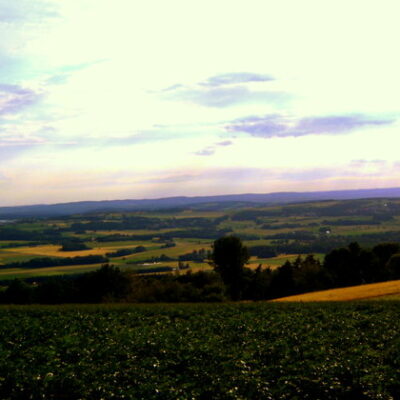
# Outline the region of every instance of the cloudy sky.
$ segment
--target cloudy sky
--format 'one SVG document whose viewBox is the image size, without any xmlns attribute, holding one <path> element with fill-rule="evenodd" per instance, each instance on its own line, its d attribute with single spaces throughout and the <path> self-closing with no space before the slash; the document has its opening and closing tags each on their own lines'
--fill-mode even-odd
<svg viewBox="0 0 400 400">
<path fill-rule="evenodd" d="M 167 0 L 0 0 L 0 205 L 10 205 L 90 200 L 224 194 L 390 187 L 400 186 L 400 59 L 398 48 L 400 33 L 398 0 L 363 1 L 353 0 L 259 0 Z"/>
</svg>

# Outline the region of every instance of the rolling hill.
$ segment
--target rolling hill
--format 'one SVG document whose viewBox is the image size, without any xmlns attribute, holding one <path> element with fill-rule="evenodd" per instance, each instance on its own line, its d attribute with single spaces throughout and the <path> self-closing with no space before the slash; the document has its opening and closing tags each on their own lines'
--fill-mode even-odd
<svg viewBox="0 0 400 400">
<path fill-rule="evenodd" d="M 155 199 L 133 199 L 98 201 L 86 201 L 52 204 L 44 204 L 20 206 L 0 207 L 0 219 L 27 217 L 51 217 L 86 213 L 90 212 L 115 211 L 123 212 L 127 211 L 173 209 L 182 208 L 210 209 L 214 210 L 232 207 L 242 207 L 258 205 L 266 205 L 283 204 L 312 201 L 329 200 L 342 200 L 372 198 L 389 198 L 400 197 L 400 188 L 385 188 L 383 189 L 371 189 L 311 192 L 282 192 L 262 194 L 239 194 L 214 196 L 178 197 L 171 197 Z"/>
</svg>

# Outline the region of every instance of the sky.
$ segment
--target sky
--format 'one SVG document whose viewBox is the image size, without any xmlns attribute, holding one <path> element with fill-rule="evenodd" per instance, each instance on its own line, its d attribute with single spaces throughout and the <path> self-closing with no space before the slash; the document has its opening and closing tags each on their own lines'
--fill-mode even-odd
<svg viewBox="0 0 400 400">
<path fill-rule="evenodd" d="M 131 199 L 183 196 L 396 187 L 400 186 L 400 57 L 397 50 L 400 33 L 398 0 L 363 1 L 353 0 L 229 0 L 145 0 L 0 0 L 0 206 L 92 200 Z"/>
</svg>

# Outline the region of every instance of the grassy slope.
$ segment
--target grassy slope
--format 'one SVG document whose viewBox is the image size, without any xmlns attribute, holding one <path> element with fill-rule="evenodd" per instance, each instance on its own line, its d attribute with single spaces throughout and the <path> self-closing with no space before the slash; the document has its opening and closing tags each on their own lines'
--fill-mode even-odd
<svg viewBox="0 0 400 400">
<path fill-rule="evenodd" d="M 400 296 L 400 280 L 395 281 L 392 281 L 355 286 L 343 288 L 332 289 L 323 291 L 319 291 L 296 295 L 273 300 L 275 302 L 306 302 L 329 301 L 343 301 L 360 300 L 378 298 L 389 296 Z"/>
</svg>

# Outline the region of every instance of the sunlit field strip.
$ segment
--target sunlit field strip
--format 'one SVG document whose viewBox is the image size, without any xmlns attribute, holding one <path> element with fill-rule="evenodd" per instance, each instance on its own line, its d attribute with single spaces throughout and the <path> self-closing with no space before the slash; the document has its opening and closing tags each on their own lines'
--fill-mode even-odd
<svg viewBox="0 0 400 400">
<path fill-rule="evenodd" d="M 90 249 L 86 250 L 74 251 L 61 251 L 61 246 L 57 245 L 39 245 L 41 246 L 23 247 L 8 249 L 16 253 L 23 255 L 28 255 L 46 257 L 73 257 L 77 256 L 98 255 L 103 255 L 108 252 L 116 250 L 118 247 L 121 248 L 125 246 L 112 247 L 108 246 L 97 247 Z"/>
<path fill-rule="evenodd" d="M 45 276 L 64 275 L 75 274 L 87 272 L 100 268 L 101 264 L 92 264 L 88 265 L 81 265 L 61 266 L 40 268 L 30 269 L 17 269 L 19 268 L 0 270 L 0 280 L 8 280 L 17 278 L 22 279 Z"/>
<path fill-rule="evenodd" d="M 0 250 L 0 257 L 4 254 L 11 253 L 15 255 L 26 255 L 46 257 L 69 257 L 93 255 L 104 255 L 109 252 L 112 252 L 118 249 L 137 246 L 136 242 L 133 246 L 131 242 L 124 243 L 122 240 L 121 242 L 107 243 L 104 245 L 98 245 L 92 248 L 86 250 L 72 251 L 61 251 L 61 246 L 57 245 L 45 245 L 26 247 L 22 247 Z M 151 242 L 141 242 L 139 243 L 147 247 L 150 245 L 154 248 L 160 247 Z"/>
<path fill-rule="evenodd" d="M 30 241 L 18 240 L 0 240 L 0 245 L 5 245 L 3 244 L 9 245 L 16 244 L 16 245 L 28 243 Z"/>
<path fill-rule="evenodd" d="M 203 248 L 207 250 L 211 248 L 205 243 L 196 244 L 192 242 L 176 241 L 176 246 L 168 248 L 160 248 L 140 253 L 134 254 L 129 256 L 125 256 L 126 260 L 135 261 L 139 261 L 154 257 L 161 256 L 159 255 L 163 254 L 170 257 L 176 257 L 180 255 L 192 252 L 194 250 L 199 250 Z"/>
<path fill-rule="evenodd" d="M 8 263 L 15 262 L 27 261 L 33 258 L 33 256 L 28 254 L 24 254 L 18 253 L 15 248 L 14 250 L 16 251 L 5 251 L 7 250 L 0 251 L 0 264 L 4 264 Z"/>
<path fill-rule="evenodd" d="M 392 281 L 355 286 L 343 288 L 331 289 L 329 290 L 312 292 L 299 295 L 290 296 L 278 299 L 271 300 L 277 302 L 305 302 L 328 301 L 347 301 L 369 299 L 387 296 L 400 295 L 400 280 Z"/>
<path fill-rule="evenodd" d="M 255 257 L 251 257 L 248 264 L 245 266 L 255 270 L 261 263 L 261 267 L 264 268 L 268 267 L 272 269 L 275 269 L 283 265 L 287 261 L 294 262 L 298 256 L 299 256 L 305 259 L 306 255 L 300 254 L 282 254 L 275 257 L 269 258 L 263 258 L 259 259 Z M 313 256 L 321 261 L 324 259 L 324 254 L 318 253 Z"/>
<path fill-rule="evenodd" d="M 16 268 L 12 269 L 0 270 L 0 281 L 7 280 L 11 280 L 17 278 L 22 279 L 38 277 L 78 274 L 93 271 L 101 267 L 102 264 L 89 264 L 81 265 L 61 266 L 30 269 L 20 269 Z M 145 265 L 140 264 L 136 265 L 129 265 L 117 262 L 116 263 L 110 262 L 122 270 L 133 272 L 138 269 L 147 269 L 150 271 L 144 275 L 151 274 L 151 269 L 154 268 L 169 266 L 177 269 L 179 262 L 167 262 Z M 179 271 L 180 274 L 186 274 L 188 271 L 195 272 L 206 270 L 211 270 L 211 266 L 206 263 L 200 263 L 188 262 L 190 266 L 190 269 L 184 269 Z M 159 272 L 156 274 L 168 274 L 175 273 L 175 271 L 168 271 L 164 272 Z"/>
<path fill-rule="evenodd" d="M 156 237 L 163 233 L 167 233 L 172 232 L 179 231 L 183 228 L 169 228 L 167 229 L 151 230 L 141 229 L 133 230 L 135 229 L 120 230 L 116 229 L 108 230 L 87 231 L 90 235 L 90 233 L 102 236 L 111 235 L 109 234 L 131 235 L 154 235 L 154 237 Z"/>
</svg>

